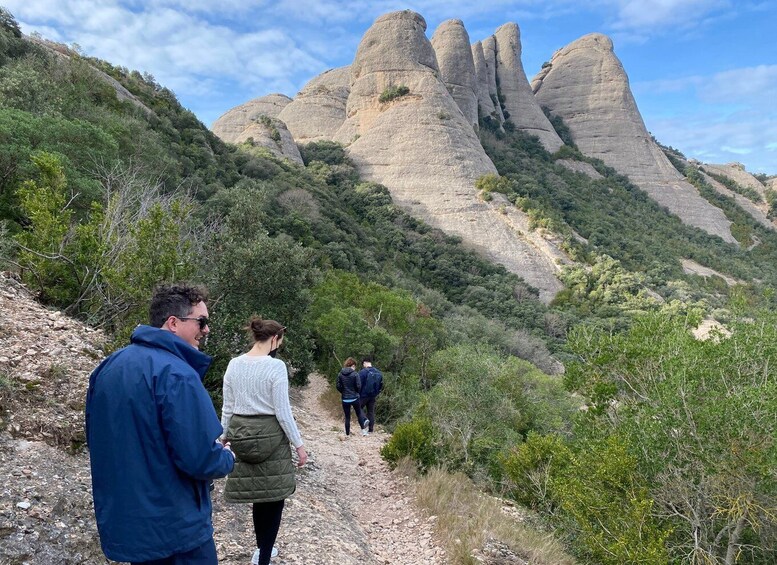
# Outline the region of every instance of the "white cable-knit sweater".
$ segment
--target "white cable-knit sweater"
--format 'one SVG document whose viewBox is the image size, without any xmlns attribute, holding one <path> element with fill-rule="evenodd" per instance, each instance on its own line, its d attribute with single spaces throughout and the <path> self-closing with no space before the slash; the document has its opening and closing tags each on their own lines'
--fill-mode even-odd
<svg viewBox="0 0 777 565">
<path fill-rule="evenodd" d="M 221 423 L 226 435 L 232 415 L 275 415 L 290 442 L 297 448 L 304 444 L 292 414 L 289 400 L 287 368 L 283 361 L 267 356 L 253 356 L 244 354 L 230 360 L 223 379 L 223 402 Z"/>
</svg>

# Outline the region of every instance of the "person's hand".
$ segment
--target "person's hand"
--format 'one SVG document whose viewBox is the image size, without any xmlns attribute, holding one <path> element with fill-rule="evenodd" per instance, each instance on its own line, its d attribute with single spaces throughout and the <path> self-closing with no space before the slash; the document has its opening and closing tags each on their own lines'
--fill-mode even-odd
<svg viewBox="0 0 777 565">
<path fill-rule="evenodd" d="M 304 446 L 300 446 L 295 449 L 298 456 L 297 466 L 300 467 L 304 466 L 307 460 L 308 456 Z"/>
<path fill-rule="evenodd" d="M 223 448 L 231 454 L 232 454 L 234 460 L 236 457 L 234 453 L 231 449 L 231 445 L 230 442 L 226 441 L 228 442 L 223 443 Z"/>
</svg>

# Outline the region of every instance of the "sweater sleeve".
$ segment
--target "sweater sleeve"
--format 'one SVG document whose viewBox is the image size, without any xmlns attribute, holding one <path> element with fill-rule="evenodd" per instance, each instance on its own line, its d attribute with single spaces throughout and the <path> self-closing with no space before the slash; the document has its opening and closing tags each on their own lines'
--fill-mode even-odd
<svg viewBox="0 0 777 565">
<path fill-rule="evenodd" d="M 221 418 L 221 424 L 223 429 L 222 438 L 225 438 L 227 434 L 232 415 L 234 414 L 235 400 L 234 390 L 231 382 L 232 362 L 230 362 L 225 373 L 223 380 L 223 389 L 222 393 L 223 399 Z"/>
<path fill-rule="evenodd" d="M 286 368 L 282 361 L 278 365 L 277 373 L 273 374 L 272 385 L 272 395 L 273 405 L 276 417 L 280 425 L 290 442 L 297 448 L 304 444 L 292 414 L 291 409 L 288 392 L 288 377 Z"/>
</svg>

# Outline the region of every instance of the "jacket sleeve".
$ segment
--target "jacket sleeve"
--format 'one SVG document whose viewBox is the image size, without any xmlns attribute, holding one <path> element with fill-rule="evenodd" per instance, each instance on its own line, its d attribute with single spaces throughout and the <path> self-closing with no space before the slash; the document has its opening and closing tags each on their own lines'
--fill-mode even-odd
<svg viewBox="0 0 777 565">
<path fill-rule="evenodd" d="M 343 386 L 342 373 L 339 373 L 336 382 L 336 388 L 341 394 L 343 391 Z"/>
<path fill-rule="evenodd" d="M 181 374 L 172 372 L 161 378 L 156 397 L 167 449 L 175 465 L 185 474 L 197 480 L 206 480 L 224 477 L 231 472 L 234 465 L 234 456 L 216 441 L 223 431 L 211 401 L 197 374 Z"/>
<path fill-rule="evenodd" d="M 361 379 L 360 375 L 357 373 L 353 373 L 354 377 L 355 384 L 355 388 L 357 392 L 360 392 L 362 388 Z"/>
</svg>

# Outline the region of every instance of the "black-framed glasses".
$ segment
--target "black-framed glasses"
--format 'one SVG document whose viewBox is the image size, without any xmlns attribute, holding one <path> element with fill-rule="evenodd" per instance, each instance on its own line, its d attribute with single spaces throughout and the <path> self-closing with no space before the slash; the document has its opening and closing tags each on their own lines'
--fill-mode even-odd
<svg viewBox="0 0 777 565">
<path fill-rule="evenodd" d="M 206 316 L 202 316 L 198 317 L 176 317 L 180 320 L 193 320 L 199 322 L 199 329 L 202 330 L 209 325 L 209 318 Z"/>
</svg>

